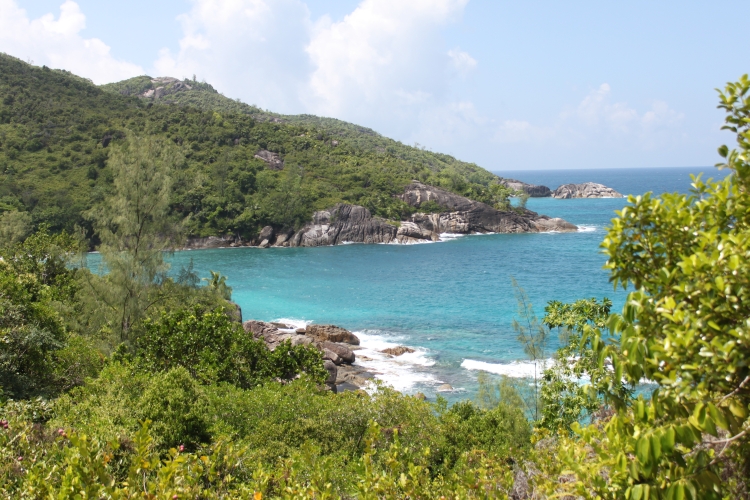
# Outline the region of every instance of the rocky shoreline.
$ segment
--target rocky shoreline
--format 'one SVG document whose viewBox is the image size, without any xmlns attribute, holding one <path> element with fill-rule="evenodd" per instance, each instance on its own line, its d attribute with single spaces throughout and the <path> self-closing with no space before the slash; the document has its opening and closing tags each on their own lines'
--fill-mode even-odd
<svg viewBox="0 0 750 500">
<path fill-rule="evenodd" d="M 405 220 L 394 222 L 373 216 L 368 209 L 362 206 L 340 203 L 328 209 L 315 212 L 311 221 L 298 230 L 265 226 L 253 240 L 242 240 L 234 236 L 212 236 L 205 238 L 190 238 L 184 249 L 253 246 L 261 248 L 274 247 L 310 247 L 336 245 L 346 243 L 390 243 L 405 244 L 440 241 L 440 234 L 526 233 L 576 231 L 576 226 L 560 218 L 553 218 L 524 209 L 498 210 L 490 206 L 436 187 L 413 181 L 398 198 L 418 210 L 424 203 L 444 207 L 445 211 L 437 213 L 417 212 Z"/>
<path fill-rule="evenodd" d="M 323 325 L 311 324 L 302 329 L 289 324 L 276 322 L 265 322 L 254 320 L 249 320 L 242 323 L 244 330 L 255 338 L 264 341 L 267 347 L 272 350 L 285 341 L 289 341 L 293 345 L 312 345 L 322 352 L 325 368 L 329 375 L 325 385 L 334 392 L 339 392 L 364 389 L 379 373 L 356 364 L 357 358 L 357 351 L 361 351 L 360 339 L 350 331 L 335 325 Z M 380 352 L 388 356 L 396 357 L 404 354 L 414 352 L 412 348 L 401 346 L 394 348 L 385 349 Z M 366 361 L 370 359 L 360 354 L 360 359 Z"/>
</svg>

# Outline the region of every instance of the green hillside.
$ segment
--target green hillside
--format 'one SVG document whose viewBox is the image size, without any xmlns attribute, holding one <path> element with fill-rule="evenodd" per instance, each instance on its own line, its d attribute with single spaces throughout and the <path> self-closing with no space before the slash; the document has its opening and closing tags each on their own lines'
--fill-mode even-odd
<svg viewBox="0 0 750 500">
<path fill-rule="evenodd" d="M 91 230 L 82 213 L 107 195 L 113 182 L 107 166 L 108 152 L 130 134 L 162 137 L 174 143 L 185 159 L 173 170 L 172 217 L 189 218 L 188 232 L 197 236 L 235 234 L 250 238 L 263 226 L 296 227 L 308 220 L 313 211 L 341 202 L 362 204 L 379 216 L 397 220 L 414 210 L 394 198 L 412 178 L 482 201 L 491 201 L 495 176 L 473 164 L 392 141 L 371 130 L 334 119 L 306 115 L 292 116 L 276 115 L 222 96 L 206 83 L 168 79 L 156 83 L 145 76 L 99 87 L 66 71 L 33 66 L 11 56 L 0 54 L 0 212 L 14 210 L 29 212 L 35 226 L 45 222 L 54 231 L 81 226 Z M 160 97 L 143 98 L 139 95 L 162 86 Z"/>
</svg>

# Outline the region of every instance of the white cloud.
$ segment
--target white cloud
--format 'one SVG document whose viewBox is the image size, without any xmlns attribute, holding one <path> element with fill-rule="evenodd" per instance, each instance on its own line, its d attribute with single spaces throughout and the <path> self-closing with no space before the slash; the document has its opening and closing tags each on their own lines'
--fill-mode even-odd
<svg viewBox="0 0 750 500">
<path fill-rule="evenodd" d="M 417 142 L 429 145 L 441 152 L 448 153 L 451 146 L 459 142 L 465 143 L 476 139 L 482 129 L 489 123 L 489 119 L 478 112 L 473 102 L 469 101 L 458 101 L 434 105 L 423 109 L 419 112 L 417 121 L 408 142 Z"/>
<path fill-rule="evenodd" d="M 189 77 L 194 74 L 210 83 L 229 96 L 281 112 L 301 112 L 300 92 L 312 68 L 304 49 L 310 38 L 312 24 L 306 4 L 299 0 L 193 0 L 191 10 L 177 17 L 184 31 L 176 55 L 164 48 L 154 66 L 154 72 L 160 76 Z"/>
<path fill-rule="evenodd" d="M 446 74 L 451 64 L 451 57 L 447 58 L 440 33 L 442 27 L 460 17 L 468 0 L 363 0 L 354 11 L 339 22 L 334 23 L 325 17 L 317 24 L 306 50 L 315 69 L 311 75 L 305 102 L 311 111 L 352 120 L 364 120 L 371 122 L 400 121 L 404 124 L 413 122 L 422 110 L 440 101 L 447 84 Z M 464 68 L 477 63 L 467 53 L 455 53 Z"/>
<path fill-rule="evenodd" d="M 60 13 L 57 18 L 51 13 L 46 14 L 37 19 L 30 20 L 25 11 L 17 6 L 15 0 L 0 0 L 0 51 L 28 60 L 33 60 L 35 64 L 65 69 L 77 74 L 91 79 L 96 83 L 103 83 L 120 80 L 142 74 L 143 70 L 140 66 L 115 59 L 110 53 L 110 47 L 97 38 L 85 38 L 80 35 L 86 24 L 86 20 L 77 3 L 67 0 L 60 6 Z"/>
<path fill-rule="evenodd" d="M 457 48 L 455 48 L 448 51 L 447 54 L 450 60 L 452 66 L 460 75 L 464 76 L 476 68 L 477 62 L 470 54 Z"/>
<path fill-rule="evenodd" d="M 537 142 L 548 138 L 555 135 L 555 131 L 547 127 L 548 128 L 533 125 L 529 122 L 524 120 L 505 120 L 497 128 L 493 138 L 496 142 L 503 143 Z"/>
<path fill-rule="evenodd" d="M 665 136 L 681 125 L 684 115 L 673 110 L 664 101 L 654 101 L 650 109 L 642 113 L 623 102 L 611 102 L 611 86 L 604 82 L 597 88 L 589 92 L 576 107 L 562 111 L 557 119 L 549 125 L 538 125 L 522 120 L 506 120 L 495 130 L 494 141 L 501 143 L 539 143 L 550 140 L 559 145 L 572 146 L 593 142 L 618 142 L 628 147 L 637 147 L 641 149 L 648 149 L 665 140 Z"/>
</svg>

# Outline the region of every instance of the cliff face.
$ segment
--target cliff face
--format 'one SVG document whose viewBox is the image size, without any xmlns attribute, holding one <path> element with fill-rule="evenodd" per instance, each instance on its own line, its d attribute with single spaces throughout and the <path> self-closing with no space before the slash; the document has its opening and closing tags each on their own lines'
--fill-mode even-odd
<svg viewBox="0 0 750 500">
<path fill-rule="evenodd" d="M 513 233 L 563 231 L 575 231 L 578 227 L 558 218 L 552 218 L 527 210 L 522 212 L 497 210 L 487 205 L 420 182 L 411 182 L 399 198 L 418 209 L 421 204 L 432 201 L 451 210 L 441 213 L 415 213 L 398 227 L 372 215 L 365 207 L 340 203 L 331 209 L 316 212 L 310 222 L 292 236 L 276 242 L 275 246 L 309 247 L 349 243 L 412 243 L 438 240 L 441 233 L 467 234 L 478 233 Z"/>
<path fill-rule="evenodd" d="M 381 219 L 372 217 L 370 212 L 364 207 L 346 204 L 339 204 L 331 209 L 320 211 L 314 213 L 312 222 L 306 225 L 280 246 L 305 247 L 334 245 L 346 242 L 373 243 L 389 243 L 395 239 L 397 234 L 397 227 L 388 223 Z"/>
</svg>

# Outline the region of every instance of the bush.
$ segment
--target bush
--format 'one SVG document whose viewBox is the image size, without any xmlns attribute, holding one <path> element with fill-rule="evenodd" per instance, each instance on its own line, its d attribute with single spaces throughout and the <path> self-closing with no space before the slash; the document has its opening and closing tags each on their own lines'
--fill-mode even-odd
<svg viewBox="0 0 750 500">
<path fill-rule="evenodd" d="M 245 333 L 241 325 L 231 320 L 222 308 L 207 313 L 198 306 L 190 310 L 180 310 L 162 313 L 158 318 L 145 320 L 143 332 L 136 342 L 136 354 L 143 369 L 163 371 L 181 365 L 195 378 L 203 383 L 228 382 L 244 388 L 254 387 L 270 379 L 289 380 L 300 374 L 306 374 L 321 384 L 327 375 L 323 367 L 321 353 L 309 346 L 292 346 L 287 341 L 271 352 L 263 342 Z"/>
<path fill-rule="evenodd" d="M 152 421 L 152 434 L 158 447 L 162 449 L 176 448 L 181 445 L 194 450 L 199 444 L 209 442 L 210 438 L 207 400 L 203 390 L 183 367 L 178 367 L 153 377 L 138 403 L 137 413 L 141 421 Z"/>
<path fill-rule="evenodd" d="M 480 408 L 470 401 L 464 401 L 455 404 L 446 412 L 442 416 L 441 421 L 446 440 L 443 457 L 447 464 L 455 464 L 464 453 L 472 450 L 479 449 L 498 457 L 509 457 L 522 451 L 530 445 L 531 428 L 522 408 L 518 406 L 513 406 L 502 402 L 490 410 Z"/>
</svg>

